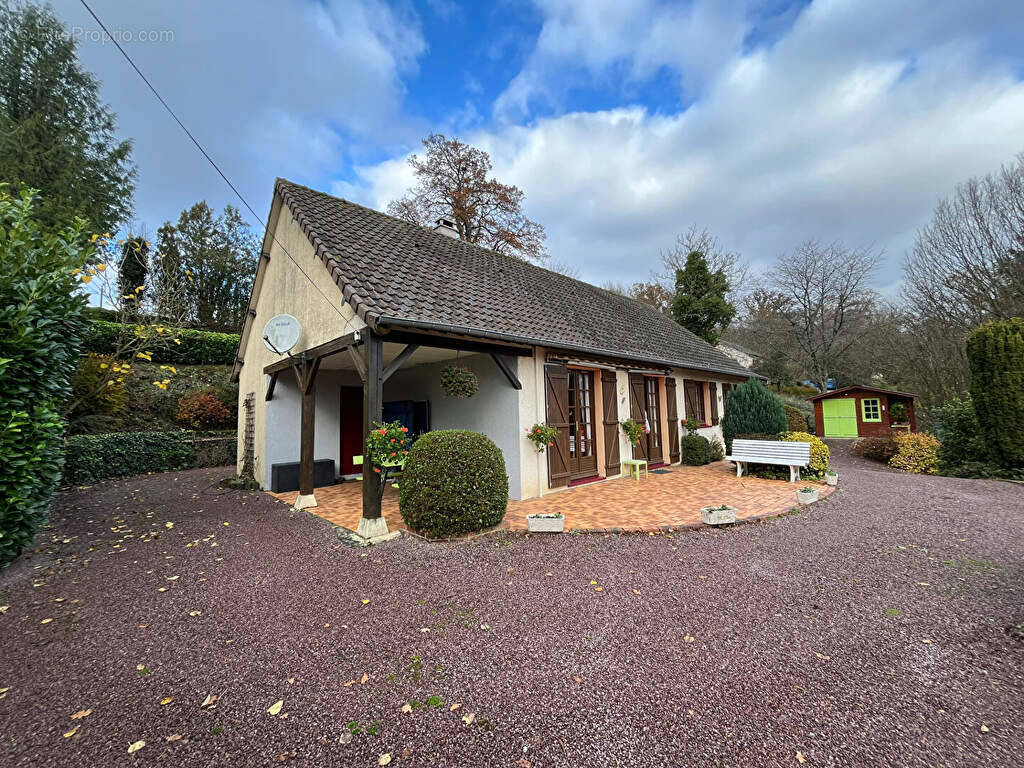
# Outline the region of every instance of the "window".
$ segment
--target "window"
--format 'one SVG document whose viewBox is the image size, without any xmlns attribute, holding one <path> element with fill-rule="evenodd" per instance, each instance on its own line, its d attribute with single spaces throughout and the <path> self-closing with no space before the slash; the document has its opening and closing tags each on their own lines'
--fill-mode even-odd
<svg viewBox="0 0 1024 768">
<path fill-rule="evenodd" d="M 718 396 L 717 391 L 717 384 L 713 382 L 708 383 L 710 397 L 711 415 L 711 424 L 714 426 L 719 424 Z"/>
<path fill-rule="evenodd" d="M 862 406 L 862 420 L 865 422 L 881 422 L 881 407 L 879 398 L 865 398 L 861 400 Z"/>
<path fill-rule="evenodd" d="M 684 419 L 694 418 L 702 425 L 707 424 L 704 405 L 704 382 L 684 380 L 685 406 L 685 410 Z"/>
</svg>

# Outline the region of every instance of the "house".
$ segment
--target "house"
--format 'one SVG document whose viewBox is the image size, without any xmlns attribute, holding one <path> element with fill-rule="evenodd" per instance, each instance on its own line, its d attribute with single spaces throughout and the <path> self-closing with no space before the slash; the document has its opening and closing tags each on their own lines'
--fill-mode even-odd
<svg viewBox="0 0 1024 768">
<path fill-rule="evenodd" d="M 825 392 L 807 398 L 814 406 L 816 435 L 827 437 L 862 437 L 886 435 L 895 430 L 916 431 L 914 401 L 917 395 L 862 385 L 852 386 Z M 894 406 L 900 420 L 893 419 Z"/>
<path fill-rule="evenodd" d="M 737 362 L 744 368 L 750 370 L 758 361 L 759 355 L 750 349 L 730 341 L 719 341 L 716 348 Z"/>
<path fill-rule="evenodd" d="M 315 487 L 362 472 L 352 458 L 363 454 L 364 437 L 374 422 L 401 420 L 413 434 L 431 429 L 462 428 L 486 433 L 502 451 L 509 476 L 510 498 L 524 499 L 621 474 L 620 457 L 645 458 L 653 465 L 679 462 L 680 420 L 695 416 L 705 436 L 720 436 L 719 419 L 730 387 L 750 377 L 743 367 L 649 306 L 571 278 L 462 241 L 443 219 L 431 230 L 281 179 L 277 183 L 232 377 L 240 383 L 238 468 L 267 489 L 298 461 L 299 507 L 316 505 Z M 273 352 L 263 343 L 263 330 L 269 319 L 284 313 L 298 319 L 302 335 L 288 356 Z M 473 370 L 479 378 L 479 393 L 468 399 L 447 398 L 440 385 L 440 373 L 452 364 Z M 365 474 L 360 534 L 370 537 L 387 533 L 370 473 Z M 525 436 L 528 428 L 544 421 L 560 431 L 555 445 L 539 455 Z M 629 416 L 650 425 L 650 431 L 634 449 L 618 425 Z"/>
</svg>

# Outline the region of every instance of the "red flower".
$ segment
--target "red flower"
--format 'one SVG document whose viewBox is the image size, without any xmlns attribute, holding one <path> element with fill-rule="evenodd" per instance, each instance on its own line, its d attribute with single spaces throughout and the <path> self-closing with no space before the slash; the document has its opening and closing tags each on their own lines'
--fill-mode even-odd
<svg viewBox="0 0 1024 768">
<path fill-rule="evenodd" d="M 402 453 L 406 455 L 408 454 L 408 451 L 406 450 L 405 449 Z"/>
<path fill-rule="evenodd" d="M 407 433 L 409 431 L 408 428 L 403 426 L 401 429 L 401 430 L 403 433 Z"/>
<path fill-rule="evenodd" d="M 378 468 L 374 468 L 374 471 L 379 474 L 382 471 Z"/>
<path fill-rule="evenodd" d="M 384 427 L 379 430 L 379 434 L 384 435 L 385 435 L 387 431 Z"/>
<path fill-rule="evenodd" d="M 553 446 L 554 444 L 553 442 L 549 442 L 548 444 L 549 446 Z"/>
<path fill-rule="evenodd" d="M 392 452 L 391 455 L 393 457 L 397 456 L 397 454 L 396 452 Z"/>
<path fill-rule="evenodd" d="M 396 442 L 396 439 L 395 438 L 391 438 L 390 442 L 392 443 Z"/>
</svg>

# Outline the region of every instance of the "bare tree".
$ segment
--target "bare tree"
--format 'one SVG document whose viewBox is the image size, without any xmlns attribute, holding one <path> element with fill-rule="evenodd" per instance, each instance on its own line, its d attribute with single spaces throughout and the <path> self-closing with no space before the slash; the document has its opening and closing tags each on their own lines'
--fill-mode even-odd
<svg viewBox="0 0 1024 768">
<path fill-rule="evenodd" d="M 695 251 L 704 255 L 710 273 L 722 271 L 729 285 L 727 299 L 734 305 L 739 304 L 750 286 L 749 265 L 739 253 L 727 250 L 721 245 L 717 238 L 706 229 L 700 229 L 694 224 L 687 231 L 677 236 L 676 242 L 672 248 L 662 251 L 661 256 L 663 270 L 655 274 L 656 280 L 664 285 L 674 288 L 677 270 L 685 269 L 688 256 Z"/>
<path fill-rule="evenodd" d="M 426 151 L 425 156 L 413 155 L 408 162 L 415 172 L 416 183 L 405 197 L 389 202 L 387 212 L 391 215 L 424 226 L 433 226 L 439 217 L 452 218 L 461 239 L 526 260 L 539 261 L 546 257 L 544 242 L 546 236 L 543 226 L 527 218 L 521 209 L 525 194 L 515 186 L 503 184 L 491 176 L 492 164 L 488 153 L 442 134 L 432 134 L 422 141 Z"/>
<path fill-rule="evenodd" d="M 956 187 L 953 195 L 938 202 L 930 223 L 918 232 L 912 253 L 906 261 L 904 296 L 911 311 L 920 318 L 933 318 L 961 336 L 981 322 L 1024 315 L 1024 153 L 1020 153 L 1013 165 L 1003 167 L 999 173 L 972 179 Z"/>
<path fill-rule="evenodd" d="M 790 255 L 780 258 L 769 280 L 778 311 L 766 324 L 766 330 L 773 333 L 774 341 L 822 387 L 840 368 L 845 357 L 860 340 L 864 330 L 870 326 L 878 297 L 868 284 L 880 261 L 880 255 L 870 250 L 848 249 L 837 243 L 824 246 L 815 241 L 808 241 Z"/>
</svg>

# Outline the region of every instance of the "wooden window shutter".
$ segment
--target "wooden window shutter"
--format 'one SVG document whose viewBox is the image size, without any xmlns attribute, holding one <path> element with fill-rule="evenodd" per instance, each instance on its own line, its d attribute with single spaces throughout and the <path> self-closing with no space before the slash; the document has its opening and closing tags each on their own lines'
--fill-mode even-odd
<svg viewBox="0 0 1024 768">
<path fill-rule="evenodd" d="M 709 389 L 711 413 L 711 424 L 714 426 L 719 424 L 719 413 L 717 391 L 717 384 L 711 381 L 708 385 Z"/>
<path fill-rule="evenodd" d="M 564 364 L 546 364 L 545 369 L 546 411 L 546 423 L 559 431 L 555 441 L 555 445 L 547 447 L 549 478 L 549 487 L 555 488 L 568 485 L 570 477 L 569 460 L 568 370 Z"/>
<path fill-rule="evenodd" d="M 670 464 L 678 463 L 680 459 L 679 426 L 676 386 L 676 381 L 674 377 L 670 376 L 665 379 L 666 405 L 666 413 L 668 424 L 668 432 Z"/>
<path fill-rule="evenodd" d="M 617 404 L 617 380 L 615 371 L 601 370 L 602 406 L 602 418 L 604 433 L 605 455 L 605 466 L 606 476 L 610 477 L 621 473 L 619 446 L 619 428 Z"/>
<path fill-rule="evenodd" d="M 644 378 L 642 374 L 630 373 L 629 378 L 630 406 L 631 418 L 640 424 L 644 424 L 645 399 Z M 648 448 L 646 436 L 643 436 L 633 448 L 633 458 L 640 459 L 648 459 Z"/>
</svg>

